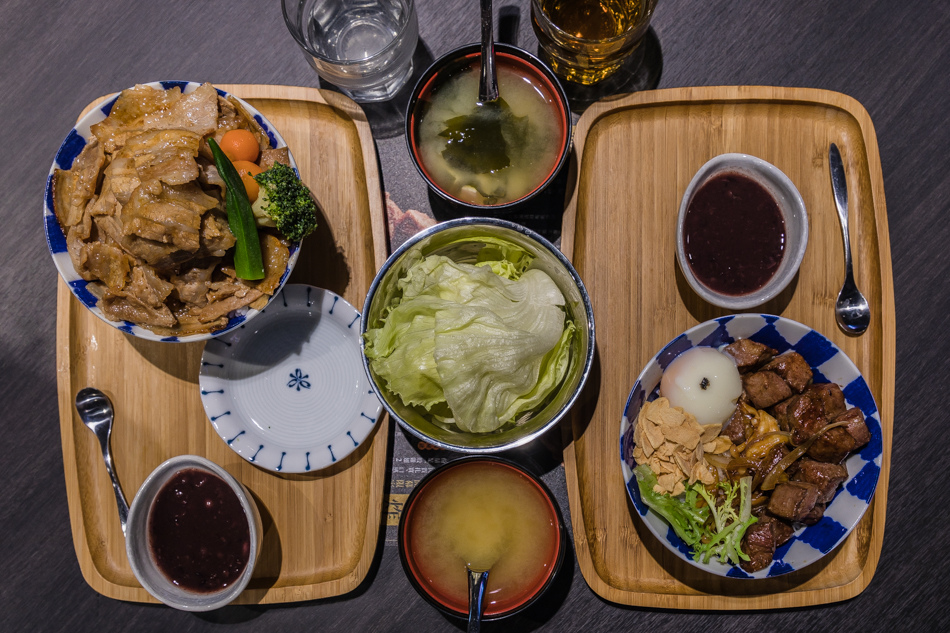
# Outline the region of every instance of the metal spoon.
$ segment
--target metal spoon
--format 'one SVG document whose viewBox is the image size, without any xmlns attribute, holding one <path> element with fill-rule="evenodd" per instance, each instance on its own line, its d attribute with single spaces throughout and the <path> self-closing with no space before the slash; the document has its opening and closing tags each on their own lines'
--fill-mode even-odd
<svg viewBox="0 0 950 633">
<path fill-rule="evenodd" d="M 484 595 L 488 577 L 489 570 L 475 570 L 468 566 L 469 604 L 469 613 L 467 633 L 479 633 L 482 618 Z"/>
<path fill-rule="evenodd" d="M 94 388 L 84 388 L 77 393 L 76 400 L 76 407 L 81 420 L 98 438 L 107 471 L 110 476 L 115 494 L 122 532 L 126 535 L 126 528 L 129 511 L 129 506 L 123 493 L 114 470 L 110 446 L 110 438 L 114 415 L 112 403 L 104 393 Z"/>
<path fill-rule="evenodd" d="M 856 286 L 853 275 L 848 222 L 847 189 L 844 169 L 840 153 L 836 145 L 831 143 L 829 153 L 829 161 L 832 185 L 838 214 L 842 229 L 844 243 L 845 265 L 845 280 L 837 299 L 835 310 L 836 321 L 841 329 L 847 334 L 855 336 L 862 334 L 867 330 L 870 320 L 870 308 L 866 299 Z"/>
<path fill-rule="evenodd" d="M 479 89 L 479 103 L 487 103 L 496 101 L 499 95 L 495 62 L 492 0 L 481 0 L 481 15 L 482 59 Z"/>
</svg>

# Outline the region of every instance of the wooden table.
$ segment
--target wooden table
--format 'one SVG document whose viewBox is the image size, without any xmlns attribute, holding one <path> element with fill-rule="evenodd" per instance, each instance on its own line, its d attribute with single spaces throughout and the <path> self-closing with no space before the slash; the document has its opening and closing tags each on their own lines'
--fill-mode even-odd
<svg viewBox="0 0 950 633">
<path fill-rule="evenodd" d="M 587 585 L 572 555 L 553 589 L 524 615 L 485 630 L 612 631 L 637 627 L 655 631 L 716 630 L 939 630 L 950 628 L 946 596 L 950 559 L 944 545 L 950 538 L 945 509 L 950 502 L 943 450 L 947 344 L 943 343 L 950 300 L 944 281 L 950 274 L 950 261 L 944 254 L 950 235 L 950 130 L 945 122 L 950 85 L 949 11 L 939 3 L 866 1 L 778 3 L 697 2 L 661 0 L 654 19 L 643 72 L 629 76 L 621 90 L 726 85 L 765 85 L 830 89 L 853 97 L 867 109 L 877 135 L 887 203 L 897 320 L 896 390 L 886 530 L 877 572 L 867 589 L 846 602 L 794 610 L 720 613 L 624 608 L 598 598 Z M 0 6 L 3 96 L 7 157 L 1 174 L 4 227 L 0 261 L 7 272 L 1 287 L 8 306 L 0 315 L 0 355 L 6 448 L 0 469 L 7 501 L 1 514 L 0 591 L 5 606 L 2 630 L 98 631 L 107 630 L 220 630 L 223 623 L 235 630 L 433 631 L 465 628 L 435 611 L 409 587 L 388 531 L 383 532 L 367 578 L 353 593 L 321 601 L 273 606 L 235 606 L 202 616 L 114 600 L 95 593 L 82 578 L 70 534 L 57 408 L 55 348 L 56 277 L 39 224 L 40 195 L 52 156 L 79 112 L 94 98 L 146 80 L 188 79 L 226 84 L 320 85 L 288 34 L 276 2 L 137 2 L 113 0 L 58 5 L 12 0 Z M 400 207 L 429 211 L 434 205 L 409 160 L 403 134 L 404 92 L 393 101 L 365 107 L 376 141 L 384 187 Z M 417 73 L 440 54 L 478 38 L 477 4 L 472 0 L 419 0 L 420 45 L 416 53 Z M 524 457 L 554 491 L 563 512 L 568 513 L 567 489 L 558 438 L 550 435 Z M 536 52 L 527 0 L 495 4 L 501 17 L 500 38 Z M 394 458 L 405 472 L 416 450 L 401 431 L 390 429 Z M 559 237 L 557 223 L 541 227 L 549 237 Z M 578 105 L 602 96 L 574 94 Z"/>
</svg>

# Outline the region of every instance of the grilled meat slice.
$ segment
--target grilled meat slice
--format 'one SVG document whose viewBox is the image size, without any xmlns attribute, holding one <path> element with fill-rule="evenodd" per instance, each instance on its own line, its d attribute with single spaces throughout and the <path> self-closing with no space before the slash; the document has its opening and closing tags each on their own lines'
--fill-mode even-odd
<svg viewBox="0 0 950 633">
<path fill-rule="evenodd" d="M 794 529 L 786 522 L 764 511 L 759 517 L 759 523 L 768 524 L 772 532 L 773 540 L 776 548 L 780 547 L 788 541 L 794 534 Z"/>
<path fill-rule="evenodd" d="M 770 525 L 761 520 L 749 526 L 742 540 L 742 551 L 750 557 L 750 561 L 743 561 L 740 566 L 747 572 L 755 572 L 766 568 L 771 564 L 776 546 L 774 534 Z"/>
<path fill-rule="evenodd" d="M 742 444 L 751 437 L 754 432 L 755 417 L 747 413 L 742 406 L 737 406 L 731 417 L 724 425 L 721 433 L 729 438 L 737 446 Z M 740 402 L 742 401 L 742 397 L 740 397 Z"/>
<path fill-rule="evenodd" d="M 806 525 L 813 525 L 820 521 L 823 516 L 826 504 L 820 502 L 815 504 L 812 510 L 803 517 L 800 522 Z"/>
<path fill-rule="evenodd" d="M 86 145 L 74 161 L 72 167 L 68 170 L 55 169 L 53 179 L 53 195 L 54 211 L 61 226 L 65 228 L 78 224 L 82 219 L 87 204 L 95 195 L 100 171 L 105 160 L 105 156 L 101 145 L 93 138 Z"/>
<path fill-rule="evenodd" d="M 285 147 L 282 148 L 274 149 L 262 149 L 259 163 L 262 170 L 266 171 L 272 167 L 275 163 L 281 163 L 290 167 L 289 150 Z"/>
</svg>

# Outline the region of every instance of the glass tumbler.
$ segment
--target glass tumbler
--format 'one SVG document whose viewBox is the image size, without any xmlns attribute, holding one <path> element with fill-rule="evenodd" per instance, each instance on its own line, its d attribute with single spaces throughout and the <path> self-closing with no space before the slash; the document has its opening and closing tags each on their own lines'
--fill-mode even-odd
<svg viewBox="0 0 950 633">
<path fill-rule="evenodd" d="M 382 101 L 393 97 L 411 76 L 413 55 L 418 39 L 418 24 L 413 0 L 282 0 L 284 19 L 291 33 L 304 52 L 306 58 L 322 79 L 333 84 L 354 100 L 363 102 Z"/>
<path fill-rule="evenodd" d="M 619 70 L 624 61 L 640 44 L 647 31 L 658 0 L 531 0 L 532 25 L 540 46 L 541 57 L 559 77 L 588 86 L 604 79 Z"/>
</svg>

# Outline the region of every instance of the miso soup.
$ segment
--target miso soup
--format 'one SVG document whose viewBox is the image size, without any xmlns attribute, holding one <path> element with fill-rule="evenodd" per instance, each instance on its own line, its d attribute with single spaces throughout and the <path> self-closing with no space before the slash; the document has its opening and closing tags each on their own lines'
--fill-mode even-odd
<svg viewBox="0 0 950 633">
<path fill-rule="evenodd" d="M 446 72 L 446 77 L 437 76 L 428 95 L 421 96 L 428 101 L 420 111 L 414 141 L 421 166 L 431 181 L 453 198 L 475 205 L 501 205 L 521 199 L 535 190 L 549 178 L 559 163 L 567 132 L 563 113 L 557 96 L 536 70 L 516 58 L 499 54 L 496 63 L 500 100 L 489 104 L 478 104 L 480 64 L 476 55 L 471 62 Z"/>
<path fill-rule="evenodd" d="M 552 502 L 542 488 L 518 469 L 496 460 L 480 460 L 476 459 L 445 468 L 422 485 L 407 512 L 404 534 L 404 546 L 412 573 L 425 592 L 441 604 L 457 612 L 468 613 L 468 565 L 475 569 L 489 569 L 484 611 L 486 617 L 511 611 L 527 603 L 544 588 L 555 571 L 560 552 L 560 523 Z"/>
</svg>

